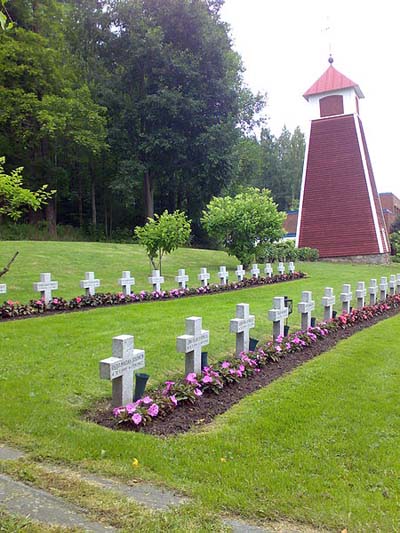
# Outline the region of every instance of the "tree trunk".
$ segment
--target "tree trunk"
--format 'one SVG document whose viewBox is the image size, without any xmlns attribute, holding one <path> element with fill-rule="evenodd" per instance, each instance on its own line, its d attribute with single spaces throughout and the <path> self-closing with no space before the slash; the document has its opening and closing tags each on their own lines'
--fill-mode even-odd
<svg viewBox="0 0 400 533">
<path fill-rule="evenodd" d="M 57 224 L 56 217 L 57 219 L 56 208 L 56 198 L 54 197 L 52 198 L 51 198 L 46 206 L 46 218 L 48 226 L 48 230 L 51 237 L 57 237 Z"/>
<path fill-rule="evenodd" d="M 78 181 L 78 185 L 79 189 L 78 194 L 78 204 L 79 220 L 79 224 L 80 228 L 82 228 L 84 223 L 83 214 L 83 190 L 82 181 L 82 177 L 79 173 Z"/>
<path fill-rule="evenodd" d="M 145 218 L 153 218 L 154 214 L 154 190 L 153 181 L 148 171 L 145 172 L 144 179 L 144 196 L 145 214 Z"/>
<path fill-rule="evenodd" d="M 96 229 L 97 223 L 97 219 L 96 198 L 96 192 L 95 181 L 94 177 L 92 177 L 91 190 L 91 196 L 92 216 L 92 224 Z"/>
</svg>

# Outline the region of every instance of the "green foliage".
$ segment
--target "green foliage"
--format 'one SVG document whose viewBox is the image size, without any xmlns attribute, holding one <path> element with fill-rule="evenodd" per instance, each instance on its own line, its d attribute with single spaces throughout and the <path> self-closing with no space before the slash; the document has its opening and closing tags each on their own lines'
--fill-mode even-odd
<svg viewBox="0 0 400 533">
<path fill-rule="evenodd" d="M 308 261 L 313 262 L 318 260 L 319 258 L 319 253 L 318 249 L 308 247 L 304 247 L 302 248 L 298 248 L 297 251 L 297 259 L 300 261 Z"/>
<path fill-rule="evenodd" d="M 5 215 L 14 220 L 20 219 L 24 209 L 29 208 L 35 211 L 45 204 L 51 198 L 55 191 L 47 191 L 47 185 L 44 185 L 34 193 L 23 186 L 23 179 L 22 174 L 23 168 L 19 168 L 12 170 L 10 174 L 6 174 L 4 168 L 5 158 L 0 156 L 0 215 Z"/>
<path fill-rule="evenodd" d="M 395 220 L 391 226 L 390 229 L 390 233 L 393 233 L 400 232 L 400 214 Z"/>
<path fill-rule="evenodd" d="M 229 254 L 236 256 L 242 264 L 248 265 L 257 253 L 258 249 L 281 238 L 283 234 L 282 225 L 286 214 L 278 212 L 276 204 L 273 202 L 270 191 L 266 189 L 260 190 L 256 188 L 247 188 L 235 196 L 213 198 L 203 213 L 202 222 L 206 230 L 218 243 L 222 244 Z"/>
<path fill-rule="evenodd" d="M 294 240 L 287 240 L 276 243 L 267 243 L 263 246 L 260 246 L 255 259 L 259 262 L 273 262 L 277 260 L 282 261 L 316 261 L 319 257 L 319 253 L 317 249 L 306 247 L 296 249 Z"/>
<path fill-rule="evenodd" d="M 188 243 L 190 236 L 191 228 L 190 226 L 191 222 L 184 213 L 178 210 L 171 214 L 166 209 L 161 215 L 155 214 L 154 218 L 150 218 L 143 228 L 139 226 L 135 228 L 135 235 L 138 239 L 139 243 L 146 248 L 147 254 L 154 268 L 157 268 L 161 271 L 162 260 L 163 256 L 169 254 L 179 247 Z M 158 267 L 155 261 L 158 257 Z"/>
<path fill-rule="evenodd" d="M 394 255 L 392 258 L 395 262 L 400 261 L 400 231 L 396 231 L 398 232 L 391 233 L 389 237 L 390 237 L 390 241 L 392 250 Z"/>
</svg>

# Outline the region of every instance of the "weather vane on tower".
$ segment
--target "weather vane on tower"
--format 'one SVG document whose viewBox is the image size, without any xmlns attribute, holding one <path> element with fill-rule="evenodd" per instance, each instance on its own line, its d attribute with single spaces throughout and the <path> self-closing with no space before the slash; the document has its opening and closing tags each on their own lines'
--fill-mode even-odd
<svg viewBox="0 0 400 533">
<path fill-rule="evenodd" d="M 329 56 L 328 61 L 331 65 L 332 64 L 334 60 L 332 54 L 332 26 L 330 18 L 330 16 L 326 16 L 326 25 L 321 31 L 326 33 L 327 38 L 328 42 Z"/>
</svg>

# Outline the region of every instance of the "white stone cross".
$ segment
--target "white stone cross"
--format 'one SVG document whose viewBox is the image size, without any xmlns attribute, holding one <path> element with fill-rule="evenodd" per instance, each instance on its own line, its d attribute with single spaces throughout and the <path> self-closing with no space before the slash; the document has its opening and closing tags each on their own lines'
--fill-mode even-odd
<svg viewBox="0 0 400 533">
<path fill-rule="evenodd" d="M 179 288 L 184 289 L 186 288 L 186 285 L 189 280 L 189 276 L 185 273 L 185 269 L 179 269 L 178 272 L 178 276 L 175 277 L 175 281 L 178 282 L 179 286 Z"/>
<path fill-rule="evenodd" d="M 397 274 L 396 279 L 397 283 L 397 287 L 396 292 L 397 294 L 400 293 L 400 274 Z"/>
<path fill-rule="evenodd" d="M 52 291 L 58 289 L 58 281 L 51 281 L 51 273 L 40 273 L 40 282 L 33 283 L 33 289 L 41 293 L 41 298 L 43 298 L 45 303 L 48 304 L 52 298 Z"/>
<path fill-rule="evenodd" d="M 347 314 L 350 313 L 350 305 L 352 298 L 351 284 L 343 284 L 342 291 L 340 295 L 340 300 L 342 303 L 342 312 Z"/>
<path fill-rule="evenodd" d="M 278 272 L 281 276 L 282 275 L 285 273 L 285 266 L 283 262 L 279 262 L 278 267 Z"/>
<path fill-rule="evenodd" d="M 201 283 L 201 286 L 205 287 L 208 286 L 208 281 L 210 278 L 210 273 L 207 272 L 207 268 L 203 267 L 200 270 L 200 274 L 198 275 L 198 279 Z"/>
<path fill-rule="evenodd" d="M 249 349 L 249 335 L 250 329 L 255 327 L 255 316 L 250 314 L 249 308 L 249 304 L 243 303 L 236 305 L 236 317 L 230 321 L 230 333 L 236 333 L 236 356 L 239 356 L 241 352 L 248 351 Z"/>
<path fill-rule="evenodd" d="M 375 305 L 377 301 L 377 294 L 378 290 L 377 281 L 376 279 L 370 279 L 370 285 L 368 290 L 370 298 L 370 302 L 369 300 L 370 305 Z"/>
<path fill-rule="evenodd" d="M 324 296 L 322 299 L 322 304 L 324 308 L 324 320 L 327 321 L 331 319 L 332 319 L 333 313 L 333 307 L 336 301 L 336 298 L 333 293 L 333 288 L 327 287 L 325 289 Z"/>
<path fill-rule="evenodd" d="M 270 310 L 268 315 L 269 319 L 273 322 L 273 337 L 274 341 L 278 336 L 283 336 L 284 332 L 284 320 L 288 318 L 288 313 L 289 309 L 285 305 L 285 301 L 284 297 L 275 297 L 273 300 L 273 309 Z"/>
<path fill-rule="evenodd" d="M 148 281 L 153 287 L 153 291 L 161 292 L 161 284 L 164 283 L 164 277 L 160 275 L 160 271 L 158 270 L 153 270 L 152 272 L 152 276 L 148 276 Z"/>
<path fill-rule="evenodd" d="M 238 265 L 236 270 L 235 273 L 238 279 L 238 281 L 243 281 L 243 279 L 245 275 L 245 270 L 244 270 L 242 265 Z"/>
<path fill-rule="evenodd" d="M 301 315 L 301 330 L 308 330 L 311 324 L 311 313 L 315 308 L 315 302 L 312 298 L 312 291 L 302 291 L 302 299 L 298 306 L 298 310 Z"/>
<path fill-rule="evenodd" d="M 382 301 L 386 300 L 387 293 L 388 289 L 388 286 L 387 277 L 381 277 L 379 288 L 380 290 L 380 300 Z"/>
<path fill-rule="evenodd" d="M 218 273 L 219 278 L 221 286 L 222 285 L 226 285 L 229 275 L 228 271 L 226 270 L 226 266 L 220 266 L 220 269 Z"/>
<path fill-rule="evenodd" d="M 396 280 L 396 276 L 394 275 L 390 275 L 389 286 L 390 295 L 395 295 L 396 291 L 396 287 L 397 285 Z"/>
<path fill-rule="evenodd" d="M 131 294 L 131 289 L 132 285 L 135 285 L 135 278 L 131 276 L 131 272 L 129 271 L 123 271 L 122 273 L 122 277 L 118 280 L 118 284 L 122 287 L 123 293 L 126 296 Z"/>
<path fill-rule="evenodd" d="M 357 308 L 361 309 L 362 308 L 364 307 L 365 303 L 365 298 L 367 293 L 365 285 L 365 282 L 361 281 L 359 281 L 355 293 L 357 300 Z"/>
<path fill-rule="evenodd" d="M 294 274 L 295 272 L 295 266 L 294 262 L 289 262 L 288 268 L 289 274 Z"/>
<path fill-rule="evenodd" d="M 99 287 L 100 285 L 100 280 L 95 278 L 94 272 L 86 272 L 85 275 L 85 280 L 81 280 L 80 283 L 80 288 L 84 288 L 87 296 L 91 296 L 95 295 L 96 291 L 95 289 Z"/>
<path fill-rule="evenodd" d="M 7 285 L 5 284 L 0 284 L 0 294 L 5 294 L 7 291 Z"/>
<path fill-rule="evenodd" d="M 251 273 L 253 278 L 258 279 L 260 274 L 260 270 L 257 263 L 252 265 Z"/>
<path fill-rule="evenodd" d="M 177 337 L 176 342 L 176 348 L 178 352 L 186 354 L 185 359 L 185 373 L 186 377 L 190 373 L 201 374 L 201 348 L 209 344 L 209 331 L 202 329 L 202 317 L 190 317 L 186 319 L 186 334 Z"/>
<path fill-rule="evenodd" d="M 273 269 L 270 262 L 265 264 L 264 273 L 265 273 L 267 277 L 271 278 L 273 273 Z"/>
<path fill-rule="evenodd" d="M 134 371 L 144 367 L 145 365 L 145 354 L 144 350 L 134 349 L 134 337 L 130 335 L 122 335 L 112 338 L 112 357 L 100 361 L 100 379 L 107 379 L 112 381 L 112 403 L 113 407 L 117 407 L 124 406 L 133 401 L 133 377 Z"/>
</svg>

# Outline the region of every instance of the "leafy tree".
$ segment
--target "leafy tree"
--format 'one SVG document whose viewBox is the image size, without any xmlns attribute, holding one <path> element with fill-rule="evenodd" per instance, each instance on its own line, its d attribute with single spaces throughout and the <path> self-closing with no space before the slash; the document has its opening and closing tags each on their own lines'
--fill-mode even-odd
<svg viewBox="0 0 400 533">
<path fill-rule="evenodd" d="M 390 233 L 400 232 L 400 215 L 399 215 L 392 224 L 390 228 Z"/>
<path fill-rule="evenodd" d="M 203 212 L 202 222 L 206 230 L 218 243 L 223 245 L 229 254 L 236 256 L 242 264 L 248 265 L 256 255 L 258 249 L 267 243 L 276 241 L 283 236 L 283 222 L 286 214 L 278 212 L 277 206 L 273 201 L 270 191 L 266 189 L 260 190 L 256 188 L 248 188 L 233 197 L 229 196 L 218 198 L 214 197 Z"/>
<path fill-rule="evenodd" d="M 160 215 L 155 214 L 153 218 L 149 218 L 148 222 L 142 227 L 139 226 L 135 228 L 135 234 L 140 244 L 146 248 L 147 254 L 154 269 L 158 268 L 161 273 L 162 260 L 163 256 L 169 254 L 179 247 L 188 243 L 191 230 L 190 226 L 191 222 L 184 213 L 178 210 L 171 214 L 166 210 Z M 158 259 L 158 267 L 155 260 Z"/>
</svg>

